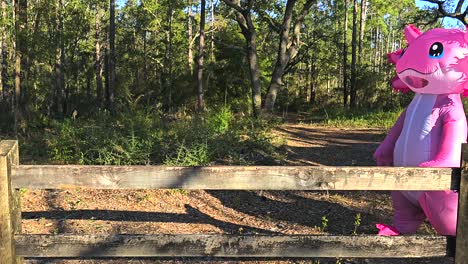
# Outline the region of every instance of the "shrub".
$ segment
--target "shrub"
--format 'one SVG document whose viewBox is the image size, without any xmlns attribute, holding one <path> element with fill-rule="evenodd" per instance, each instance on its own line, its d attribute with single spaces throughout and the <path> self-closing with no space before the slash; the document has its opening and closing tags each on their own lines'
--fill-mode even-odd
<svg viewBox="0 0 468 264">
<path fill-rule="evenodd" d="M 225 107 L 209 111 L 202 115 L 191 117 L 187 116 L 171 122 L 164 121 L 150 111 L 136 110 L 123 113 L 114 118 L 105 112 L 99 112 L 96 116 L 84 119 L 68 119 L 61 121 L 52 121 L 45 137 L 45 143 L 47 155 L 52 162 L 60 164 L 128 165 L 133 164 L 162 164 L 176 166 L 192 166 L 216 164 L 242 165 L 257 164 L 269 165 L 281 163 L 282 157 L 278 144 L 273 144 L 274 138 L 270 132 L 274 123 L 257 119 L 242 117 L 236 117 L 229 108 Z"/>
</svg>

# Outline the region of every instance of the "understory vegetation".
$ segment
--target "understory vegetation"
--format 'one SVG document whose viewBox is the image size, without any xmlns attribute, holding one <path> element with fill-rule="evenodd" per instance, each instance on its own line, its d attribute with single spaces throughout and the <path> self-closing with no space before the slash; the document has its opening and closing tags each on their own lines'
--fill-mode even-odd
<svg viewBox="0 0 468 264">
<path fill-rule="evenodd" d="M 113 116 L 106 111 L 99 112 L 90 117 L 77 117 L 65 119 L 61 121 L 39 117 L 30 120 L 27 125 L 23 125 L 24 130 L 19 131 L 21 157 L 29 163 L 120 165 L 138 164 L 143 165 L 156 164 L 189 166 L 217 164 L 236 165 L 250 165 L 259 164 L 268 165 L 281 164 L 283 159 L 281 147 L 282 141 L 269 132 L 277 122 L 238 116 L 227 107 L 221 107 L 199 115 L 181 115 L 169 117 L 147 110 L 133 110 Z"/>
<path fill-rule="evenodd" d="M 120 113 L 114 117 L 107 111 L 98 111 L 92 116 L 73 116 L 60 121 L 42 116 L 29 117 L 28 121 L 20 124 L 18 134 L 22 163 L 47 164 L 117 165 L 154 165 L 195 166 L 219 164 L 226 165 L 280 165 L 285 163 L 286 151 L 284 146 L 285 140 L 271 131 L 284 120 L 274 117 L 260 119 L 233 112 L 229 107 L 220 107 L 201 114 L 189 114 L 179 113 L 168 116 L 149 109 L 136 109 Z M 398 117 L 402 110 L 365 110 L 345 111 L 330 106 L 309 111 L 307 115 L 320 118 L 309 124 L 321 126 L 375 128 L 389 129 Z M 15 136 L 6 134 L 2 138 L 11 139 Z"/>
</svg>

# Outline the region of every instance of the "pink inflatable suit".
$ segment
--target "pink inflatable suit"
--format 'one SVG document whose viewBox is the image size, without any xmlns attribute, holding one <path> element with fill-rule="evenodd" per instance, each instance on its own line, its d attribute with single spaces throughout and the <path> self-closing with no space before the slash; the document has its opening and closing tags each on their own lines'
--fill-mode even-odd
<svg viewBox="0 0 468 264">
<path fill-rule="evenodd" d="M 389 61 L 396 65 L 397 77 L 393 78 L 392 85 L 396 90 L 405 91 L 414 91 L 415 95 L 411 103 L 401 115 L 384 140 L 373 155 L 379 166 L 434 167 L 447 167 L 451 168 L 460 167 L 461 149 L 461 144 L 466 142 L 467 136 L 467 123 L 460 94 L 468 95 L 468 32 L 455 29 L 433 29 L 423 33 L 413 25 L 408 25 L 404 31 L 408 46 L 395 52 L 388 54 Z M 379 235 L 414 234 L 426 217 L 439 234 L 455 236 L 456 226 L 458 194 L 452 191 L 393 191 L 392 196 L 394 211 L 393 226 L 378 224 Z"/>
</svg>

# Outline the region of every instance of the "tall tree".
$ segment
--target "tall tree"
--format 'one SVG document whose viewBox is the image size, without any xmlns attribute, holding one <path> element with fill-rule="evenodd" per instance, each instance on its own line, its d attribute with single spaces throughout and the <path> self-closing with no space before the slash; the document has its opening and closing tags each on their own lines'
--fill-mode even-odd
<svg viewBox="0 0 468 264">
<path fill-rule="evenodd" d="M 20 35 L 21 27 L 19 16 L 20 10 L 20 6 L 19 0 L 14 0 L 14 10 L 15 32 L 14 57 L 15 57 L 14 62 L 14 70 L 15 74 L 14 85 L 14 95 L 13 97 L 14 101 L 15 117 L 15 121 L 18 116 L 19 108 L 19 102 L 21 90 L 21 47 L 21 39 Z"/>
<path fill-rule="evenodd" d="M 109 20 L 110 18 L 109 29 L 109 68 L 109 81 L 108 102 L 108 106 L 111 112 L 115 114 L 115 104 L 116 76 L 115 53 L 115 0 L 110 0 L 109 7 L 110 15 Z"/>
<path fill-rule="evenodd" d="M 297 56 L 301 43 L 300 38 L 304 20 L 310 9 L 316 0 L 307 0 L 300 11 L 292 29 L 292 34 L 290 37 L 291 26 L 293 19 L 293 11 L 297 1 L 295 0 L 288 0 L 287 2 L 282 25 L 281 24 L 280 40 L 276 63 L 273 72 L 265 101 L 264 110 L 272 112 L 278 92 L 283 83 L 282 78 L 285 72 L 285 70 L 289 62 Z"/>
<path fill-rule="evenodd" d="M 211 61 L 213 61 L 215 60 L 214 53 L 214 43 L 215 31 L 214 33 L 215 28 L 214 23 L 215 25 L 215 5 L 214 0 L 210 0 L 210 11 L 211 9 L 210 16 L 210 28 L 211 32 L 210 36 L 210 53 Z"/>
<path fill-rule="evenodd" d="M 356 77 L 357 71 L 356 73 L 357 51 L 357 14 L 358 4 L 357 0 L 353 0 L 353 9 L 352 42 L 352 51 L 351 72 L 351 76 L 350 97 L 350 107 L 354 108 L 357 104 L 356 100 L 357 90 L 356 81 L 357 75 Z"/>
<path fill-rule="evenodd" d="M 364 40 L 365 32 L 365 28 L 367 17 L 367 0 L 361 0 L 361 4 L 360 8 L 361 10 L 360 23 L 359 33 L 360 32 L 359 42 L 358 57 L 358 64 L 360 64 L 362 59 L 362 52 Z"/>
<path fill-rule="evenodd" d="M 102 10 L 99 5 L 99 1 L 97 1 L 95 5 L 95 23 L 94 28 L 95 32 L 94 59 L 94 66 L 96 86 L 96 100 L 99 107 L 103 107 L 103 71 L 102 58 L 101 33 L 102 27 L 101 23 L 102 15 Z"/>
<path fill-rule="evenodd" d="M 348 0 L 344 0 L 344 19 L 343 40 L 343 47 L 342 51 L 343 55 L 343 70 L 342 68 L 343 76 L 343 105 L 345 108 L 348 104 L 348 77 L 347 72 L 348 74 L 348 68 L 347 64 L 348 60 L 347 58 L 348 50 L 347 42 L 348 42 L 347 38 L 348 24 Z"/>
<path fill-rule="evenodd" d="M 252 11 L 254 0 L 247 0 L 247 2 L 243 7 L 240 0 L 223 0 L 225 3 L 236 11 L 236 19 L 243 35 L 246 41 L 246 48 L 249 65 L 252 89 L 252 107 L 254 116 L 258 116 L 260 114 L 262 101 L 261 96 L 261 89 L 262 89 L 260 77 L 260 69 L 257 52 L 257 33 L 254 25 L 252 19 Z"/>
<path fill-rule="evenodd" d="M 197 84 L 198 89 L 197 98 L 197 106 L 198 112 L 202 112 L 204 109 L 204 100 L 203 77 L 204 64 L 205 48 L 205 14 L 206 0 L 201 0 L 200 20 L 199 39 L 199 51 L 197 63 L 198 67 L 197 78 Z"/>
<path fill-rule="evenodd" d="M 55 13 L 56 17 L 55 40 L 55 51 L 56 49 L 55 58 L 55 99 L 56 113 L 59 118 L 62 118 L 64 114 L 64 110 L 63 106 L 64 102 L 64 66 L 65 56 L 63 36 L 63 4 L 62 0 L 55 0 Z"/>
<path fill-rule="evenodd" d="M 193 77 L 193 70 L 194 72 L 193 65 L 193 17 L 192 4 L 192 0 L 188 0 L 188 8 L 187 25 L 188 31 L 187 29 L 188 37 L 188 46 L 189 44 L 188 51 L 188 57 L 187 57 L 191 77 L 192 75 Z"/>
<path fill-rule="evenodd" d="M 9 89 L 8 86 L 8 56 L 7 33 L 7 4 L 6 0 L 1 0 L 1 5 L 0 34 L 0 61 L 1 65 L 0 72 L 0 84 L 1 98 L 5 100 L 7 97 Z"/>
</svg>

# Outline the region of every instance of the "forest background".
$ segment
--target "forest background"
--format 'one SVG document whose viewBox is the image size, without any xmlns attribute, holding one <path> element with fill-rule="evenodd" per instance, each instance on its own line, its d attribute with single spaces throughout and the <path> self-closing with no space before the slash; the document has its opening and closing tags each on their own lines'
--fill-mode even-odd
<svg viewBox="0 0 468 264">
<path fill-rule="evenodd" d="M 290 0 L 284 1 L 246 0 L 126 0 L 114 1 L 82 0 L 0 0 L 0 134 L 2 138 L 19 138 L 23 162 L 67 164 L 154 164 L 181 165 L 240 164 L 282 164 L 281 140 L 270 134 L 270 129 L 291 113 L 305 115 L 307 120 L 331 125 L 390 126 L 413 95 L 394 93 L 389 84 L 395 74 L 385 55 L 404 46 L 403 27 L 411 23 L 425 29 L 442 26 L 463 27 L 466 22 L 466 5 L 464 1 L 410 0 L 395 1 L 377 0 Z M 454 18 L 451 22 L 443 18 Z"/>
</svg>

